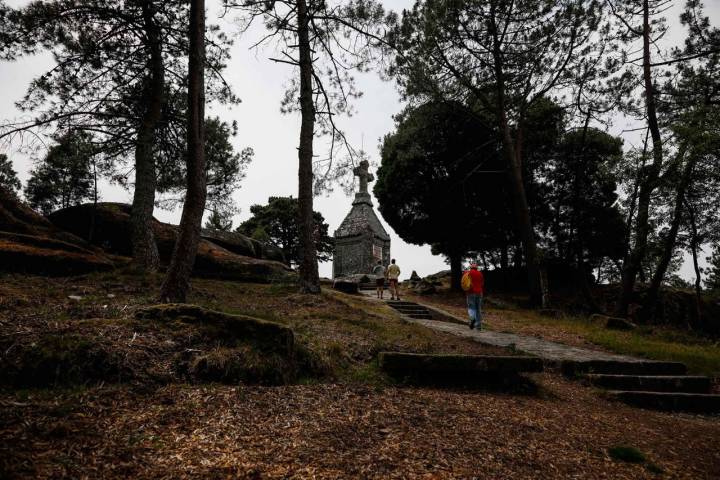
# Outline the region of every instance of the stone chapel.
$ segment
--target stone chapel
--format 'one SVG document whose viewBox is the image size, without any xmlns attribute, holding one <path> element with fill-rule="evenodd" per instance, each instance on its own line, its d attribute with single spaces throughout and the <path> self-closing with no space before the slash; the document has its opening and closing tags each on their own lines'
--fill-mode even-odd
<svg viewBox="0 0 720 480">
<path fill-rule="evenodd" d="M 335 245 L 333 260 L 333 278 L 346 277 L 357 275 L 371 274 L 373 268 L 380 259 L 385 267 L 390 263 L 390 237 L 383 227 L 374 211 L 371 197 L 368 191 L 368 184 L 374 180 L 374 176 L 368 172 L 369 164 L 367 160 L 362 160 L 352 173 L 359 178 L 359 188 L 354 198 L 351 209 L 339 227 L 334 233 Z"/>
</svg>

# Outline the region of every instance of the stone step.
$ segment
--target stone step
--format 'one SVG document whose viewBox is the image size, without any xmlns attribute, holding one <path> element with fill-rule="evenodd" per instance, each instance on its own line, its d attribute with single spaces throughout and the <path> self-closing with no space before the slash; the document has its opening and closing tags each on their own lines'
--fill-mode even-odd
<svg viewBox="0 0 720 480">
<path fill-rule="evenodd" d="M 670 376 L 648 375 L 619 375 L 597 374 L 587 374 L 583 376 L 588 382 L 594 386 L 612 390 L 633 391 L 662 392 L 703 393 L 709 393 L 711 386 L 711 382 L 710 378 L 702 376 Z"/>
<path fill-rule="evenodd" d="M 424 314 L 420 313 L 413 313 L 409 314 L 403 314 L 411 318 L 416 319 L 432 320 L 434 318 L 428 313 Z"/>
<path fill-rule="evenodd" d="M 405 312 L 428 312 L 428 309 L 420 306 L 396 306 L 390 305 L 391 307 L 392 308 L 398 311 Z"/>
<path fill-rule="evenodd" d="M 379 366 L 390 374 L 400 376 L 421 374 L 456 374 L 541 372 L 544 364 L 540 358 L 527 356 L 496 356 L 474 355 L 444 354 L 423 354 L 392 352 L 379 352 Z"/>
<path fill-rule="evenodd" d="M 611 398 L 618 400 L 630 405 L 642 408 L 667 411 L 679 411 L 697 413 L 720 413 L 720 395 L 712 394 L 668 392 L 628 391 L 608 391 L 607 395 Z"/>
<path fill-rule="evenodd" d="M 387 300 L 387 304 L 391 306 L 419 306 L 417 303 L 405 301 L 397 300 Z"/>
<path fill-rule="evenodd" d="M 578 361 L 570 360 L 566 360 L 561 363 L 561 369 L 564 374 L 569 376 L 573 376 L 590 373 L 599 374 L 632 375 L 683 375 L 687 373 L 687 368 L 683 363 L 677 362 L 647 361 L 598 360 L 582 360 Z"/>
</svg>

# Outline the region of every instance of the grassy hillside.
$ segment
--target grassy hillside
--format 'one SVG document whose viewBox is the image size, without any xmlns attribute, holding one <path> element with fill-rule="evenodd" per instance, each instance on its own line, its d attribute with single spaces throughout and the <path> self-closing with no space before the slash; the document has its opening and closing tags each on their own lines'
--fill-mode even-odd
<svg viewBox="0 0 720 480">
<path fill-rule="evenodd" d="M 290 326 L 295 331 L 295 357 L 291 360 L 254 339 L 243 339 L 214 325 L 136 315 L 155 300 L 161 277 L 139 277 L 118 272 L 56 279 L 7 275 L 0 277 L 0 378 L 0 478 L 474 478 L 659 478 L 717 478 L 720 474 L 720 425 L 716 418 L 644 411 L 608 401 L 593 390 L 552 373 L 532 374 L 532 379 L 541 386 L 537 395 L 517 395 L 482 389 L 447 389 L 409 387 L 392 383 L 376 368 L 376 352 L 383 350 L 450 353 L 508 354 L 504 351 L 404 322 L 387 306 L 327 290 L 321 296 L 299 295 L 293 286 L 194 280 L 191 302 L 217 311 L 250 316 Z M 631 449 L 643 462 L 628 462 L 613 452 Z"/>
</svg>

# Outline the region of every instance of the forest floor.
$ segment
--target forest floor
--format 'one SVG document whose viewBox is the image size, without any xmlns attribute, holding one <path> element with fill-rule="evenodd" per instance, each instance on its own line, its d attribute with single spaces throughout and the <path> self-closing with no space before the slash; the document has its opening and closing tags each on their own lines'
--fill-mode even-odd
<svg viewBox="0 0 720 480">
<path fill-rule="evenodd" d="M 644 411 L 606 400 L 597 391 L 548 372 L 530 376 L 540 387 L 537 394 L 516 395 L 489 390 L 420 388 L 392 383 L 376 366 L 377 351 L 390 350 L 445 353 L 514 354 L 405 322 L 387 306 L 327 290 L 321 296 L 299 295 L 293 286 L 243 284 L 195 279 L 191 302 L 210 308 L 280 322 L 294 328 L 297 343 L 313 353 L 324 374 L 298 378 L 292 385 L 263 386 L 204 383 L 176 372 L 171 360 L 188 349 L 175 332 L 136 320 L 133 312 L 156 299 L 160 278 L 111 273 L 67 278 L 0 276 L 0 362 L 34 359 L 35 386 L 4 385 L 0 393 L 0 478 L 400 478 L 716 478 L 720 476 L 720 418 Z M 38 356 L 50 337 L 95 342 L 122 362 L 125 379 L 68 384 L 40 383 Z M 637 448 L 636 463 L 620 460 L 616 447 Z M 502 322 L 506 311 L 489 309 L 490 322 Z"/>
</svg>

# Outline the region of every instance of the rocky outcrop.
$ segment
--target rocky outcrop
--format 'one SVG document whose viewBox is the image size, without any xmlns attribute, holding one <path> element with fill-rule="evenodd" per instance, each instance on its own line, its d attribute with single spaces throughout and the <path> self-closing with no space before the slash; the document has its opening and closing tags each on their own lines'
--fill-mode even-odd
<svg viewBox="0 0 720 480">
<path fill-rule="evenodd" d="M 79 237 L 63 230 L 55 226 L 45 217 L 37 213 L 19 199 L 11 192 L 2 186 L 0 186 L 0 231 L 2 231 L 49 238 L 60 240 L 66 243 L 82 246 L 87 248 L 90 245 Z"/>
<path fill-rule="evenodd" d="M 201 233 L 202 238 L 222 247 L 231 252 L 239 255 L 282 262 L 287 263 L 284 255 L 281 249 L 275 245 L 265 244 L 259 241 L 236 232 L 229 232 L 211 229 L 203 229 Z"/>
<path fill-rule="evenodd" d="M 80 237 L 64 231 L 55 226 L 44 217 L 36 213 L 5 188 L 0 185 L 0 270 L 7 272 L 50 275 L 69 275 L 82 274 L 95 271 L 104 271 L 114 268 L 114 263 L 98 249 L 94 248 Z"/>
<path fill-rule="evenodd" d="M 412 289 L 414 293 L 421 295 L 429 295 L 433 294 L 437 292 L 436 287 L 433 282 L 428 281 L 427 279 L 423 279 L 415 285 Z"/>
<path fill-rule="evenodd" d="M 83 274 L 98 271 L 107 271 L 114 268 L 115 264 L 104 255 L 67 242 L 46 237 L 5 232 L 0 232 L 0 270 L 7 272 L 58 276 Z"/>
<path fill-rule="evenodd" d="M 179 328 L 183 324 L 192 326 L 197 338 L 213 344 L 213 348 L 199 348 L 185 351 L 178 359 L 177 369 L 195 381 L 210 382 L 278 385 L 292 382 L 298 375 L 299 369 L 294 333 L 292 329 L 281 324 L 243 315 L 234 315 L 206 309 L 200 306 L 184 304 L 162 304 L 139 309 L 135 315 L 137 319 L 146 322 L 154 322 L 160 326 Z"/>
<path fill-rule="evenodd" d="M 268 282 L 289 280 L 294 274 L 291 269 L 281 262 L 257 257 L 258 251 L 262 252 L 252 240 L 239 234 L 205 230 L 199 245 L 193 275 L 201 277 L 253 282 Z M 130 233 L 130 205 L 117 203 L 99 203 L 96 208 L 91 204 L 72 207 L 52 213 L 49 218 L 54 225 L 75 234 L 115 255 L 130 256 L 132 252 Z M 162 264 L 168 264 L 172 255 L 177 232 L 177 226 L 161 222 L 153 219 L 153 228 Z M 89 234 L 91 225 L 94 225 L 92 238 Z"/>
</svg>

